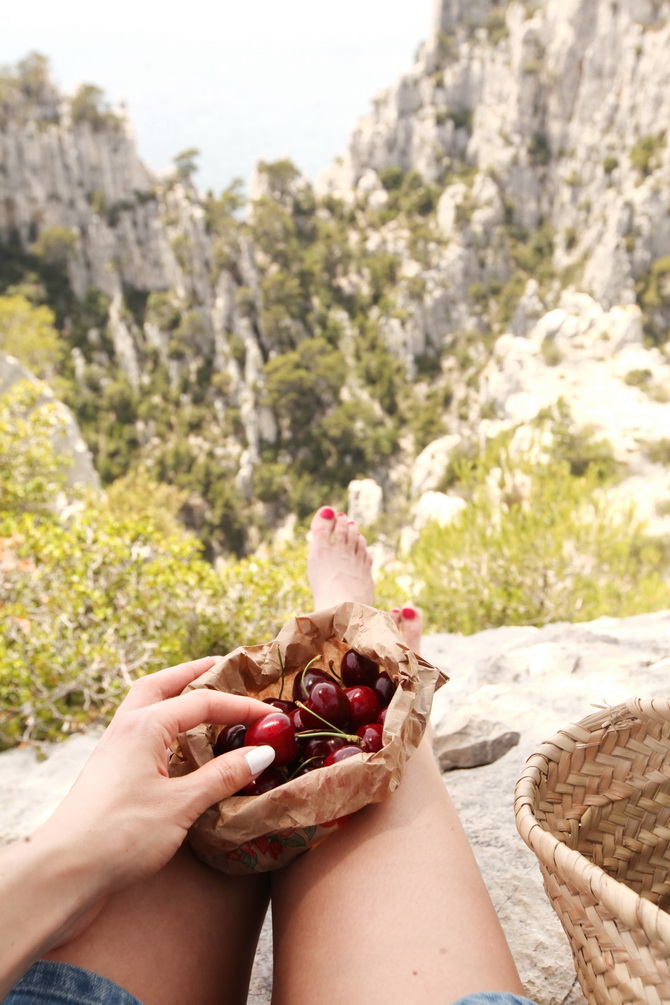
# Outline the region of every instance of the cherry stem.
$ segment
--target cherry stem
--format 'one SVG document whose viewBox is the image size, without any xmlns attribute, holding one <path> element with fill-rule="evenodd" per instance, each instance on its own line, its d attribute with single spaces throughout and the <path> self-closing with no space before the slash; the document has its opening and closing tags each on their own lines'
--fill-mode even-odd
<svg viewBox="0 0 670 1005">
<path fill-rule="evenodd" d="M 297 701 L 296 703 L 298 707 L 308 712 L 309 714 L 314 716 L 329 727 L 329 734 L 324 734 L 323 732 L 317 733 L 305 733 L 301 732 L 295 734 L 303 737 L 308 735 L 312 736 L 335 735 L 351 739 L 351 736 L 338 728 L 317 713 L 307 707 L 304 703 Z M 355 739 L 357 743 L 361 739 L 357 737 Z"/>
<path fill-rule="evenodd" d="M 329 659 L 329 668 L 332 675 L 343 685 L 342 677 L 337 672 L 334 667 L 334 661 Z"/>
<path fill-rule="evenodd" d="M 280 649 L 278 649 L 277 652 L 281 673 L 281 683 L 278 697 L 280 701 L 282 698 L 285 681 L 285 669 Z"/>
<path fill-rule="evenodd" d="M 318 756 L 314 756 L 299 764 L 296 768 L 292 774 L 288 776 L 287 781 L 292 780 L 296 775 L 298 771 L 300 771 L 302 767 L 309 764 L 314 761 L 320 759 Z"/>
<path fill-rule="evenodd" d="M 319 656 L 317 655 L 310 660 L 305 666 L 300 674 L 300 678 L 301 686 L 304 678 L 304 675 L 311 666 L 315 663 Z"/>
</svg>

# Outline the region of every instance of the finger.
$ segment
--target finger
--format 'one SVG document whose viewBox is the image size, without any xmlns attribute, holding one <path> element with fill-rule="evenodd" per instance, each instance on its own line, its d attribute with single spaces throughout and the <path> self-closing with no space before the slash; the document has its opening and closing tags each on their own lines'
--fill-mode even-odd
<svg viewBox="0 0 670 1005">
<path fill-rule="evenodd" d="M 223 799 L 235 794 L 273 762 L 276 753 L 271 746 L 263 746 L 242 748 L 216 757 L 190 774 L 181 778 L 172 780 L 171 784 L 182 788 L 188 801 L 193 821 L 211 806 Z"/>
<path fill-rule="evenodd" d="M 203 688 L 166 700 L 153 706 L 149 711 L 153 723 L 165 730 L 171 740 L 180 732 L 185 731 L 203 723 L 222 724 L 250 723 L 271 712 L 272 708 L 260 701 L 246 696 L 238 696 Z"/>
<path fill-rule="evenodd" d="M 120 707 L 126 711 L 147 706 L 163 700 L 180 694 L 186 686 L 212 667 L 216 661 L 216 657 L 205 657 L 197 660 L 187 662 L 149 674 L 136 680 Z"/>
</svg>

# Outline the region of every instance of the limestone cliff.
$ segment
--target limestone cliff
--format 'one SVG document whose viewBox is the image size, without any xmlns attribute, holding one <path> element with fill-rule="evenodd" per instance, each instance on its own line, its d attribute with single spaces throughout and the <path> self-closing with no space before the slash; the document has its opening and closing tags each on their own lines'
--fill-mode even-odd
<svg viewBox="0 0 670 1005">
<path fill-rule="evenodd" d="M 563 399 L 579 424 L 607 437 L 637 488 L 654 484 L 653 500 L 666 509 L 665 445 L 670 441 L 662 407 L 670 394 L 666 348 L 670 326 L 670 65 L 670 6 L 661 0 L 468 0 L 436 0 L 430 33 L 410 71 L 376 99 L 342 155 L 313 186 L 288 162 L 261 166 L 251 188 L 245 217 L 230 190 L 219 199 L 196 192 L 187 158 L 170 174 L 159 178 L 138 160 L 126 111 L 108 109 L 95 88 L 64 97 L 34 64 L 0 92 L 0 254 L 20 253 L 66 269 L 71 287 L 84 306 L 93 288 L 103 295 L 102 312 L 85 314 L 72 351 L 73 407 L 101 422 L 100 390 L 117 404 L 120 373 L 132 408 L 115 408 L 112 428 L 133 423 L 132 448 L 114 449 L 104 477 L 110 479 L 141 456 L 164 478 L 177 478 L 206 498 L 212 523 L 256 499 L 252 523 L 274 526 L 291 509 L 309 508 L 326 492 L 340 493 L 351 478 L 377 481 L 361 511 L 382 515 L 390 503 L 416 501 L 427 518 L 459 511 L 453 499 L 416 498 L 439 487 L 454 448 L 533 421 L 539 411 Z M 230 498 L 214 507 L 210 494 L 221 470 Z M 593 406 L 602 397 L 619 402 L 615 412 Z M 76 309 L 61 310 L 66 331 Z"/>
<path fill-rule="evenodd" d="M 670 270 L 670 263 L 658 265 L 670 251 L 670 154 L 666 139 L 670 124 L 669 7 L 659 0 L 545 0 L 541 3 L 437 0 L 432 33 L 411 71 L 374 101 L 371 113 L 359 123 L 342 158 L 319 179 L 321 188 L 347 196 L 375 184 L 370 174 L 392 166 L 418 171 L 444 188 L 437 215 L 448 245 L 435 268 L 443 274 L 446 288 L 441 302 L 454 321 L 475 325 L 482 313 L 467 292 L 480 282 L 493 300 L 515 269 L 512 227 L 522 230 L 530 242 L 542 227 L 550 244 L 550 282 L 541 299 L 551 303 L 553 287 L 577 283 L 605 307 L 634 302 Z M 659 300 L 649 324 L 668 328 L 668 298 L 654 290 L 647 300 Z"/>
</svg>

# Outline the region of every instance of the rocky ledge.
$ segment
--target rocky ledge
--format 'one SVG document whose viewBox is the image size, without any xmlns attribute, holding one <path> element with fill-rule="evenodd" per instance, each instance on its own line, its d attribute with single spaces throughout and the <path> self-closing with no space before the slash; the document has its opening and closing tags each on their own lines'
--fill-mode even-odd
<svg viewBox="0 0 670 1005">
<path fill-rule="evenodd" d="M 511 627 L 485 631 L 469 637 L 445 634 L 425 638 L 424 655 L 449 673 L 451 680 L 436 696 L 432 715 L 436 754 L 444 770 L 444 780 L 459 810 L 514 954 L 528 995 L 542 1005 L 578 1005 L 584 1001 L 576 979 L 567 940 L 545 894 L 536 860 L 516 832 L 513 810 L 514 786 L 529 755 L 560 729 L 591 714 L 594 705 L 615 705 L 629 698 L 666 696 L 670 663 L 670 610 L 618 620 L 604 617 L 584 624 L 554 624 L 543 628 Z M 0 789 L 5 793 L 0 810 L 0 843 L 30 832 L 63 796 L 100 735 L 89 732 L 50 749 L 47 760 L 37 761 L 32 750 L 16 749 L 0 755 Z M 263 930 L 248 1005 L 269 1005 L 271 994 L 271 934 L 268 922 Z"/>
</svg>

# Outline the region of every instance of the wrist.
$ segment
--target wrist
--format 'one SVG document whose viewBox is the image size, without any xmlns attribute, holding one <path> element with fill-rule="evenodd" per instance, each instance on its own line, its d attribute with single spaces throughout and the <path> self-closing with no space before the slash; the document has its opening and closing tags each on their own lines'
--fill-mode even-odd
<svg viewBox="0 0 670 1005">
<path fill-rule="evenodd" d="M 0 957 L 0 1000 L 31 964 L 55 946 L 71 938 L 78 922 L 102 895 L 99 880 L 81 859 L 77 843 L 41 827 L 34 835 L 19 840 L 0 852 L 0 901 L 3 907 L 0 917 L 0 944 L 4 948 Z"/>
</svg>

